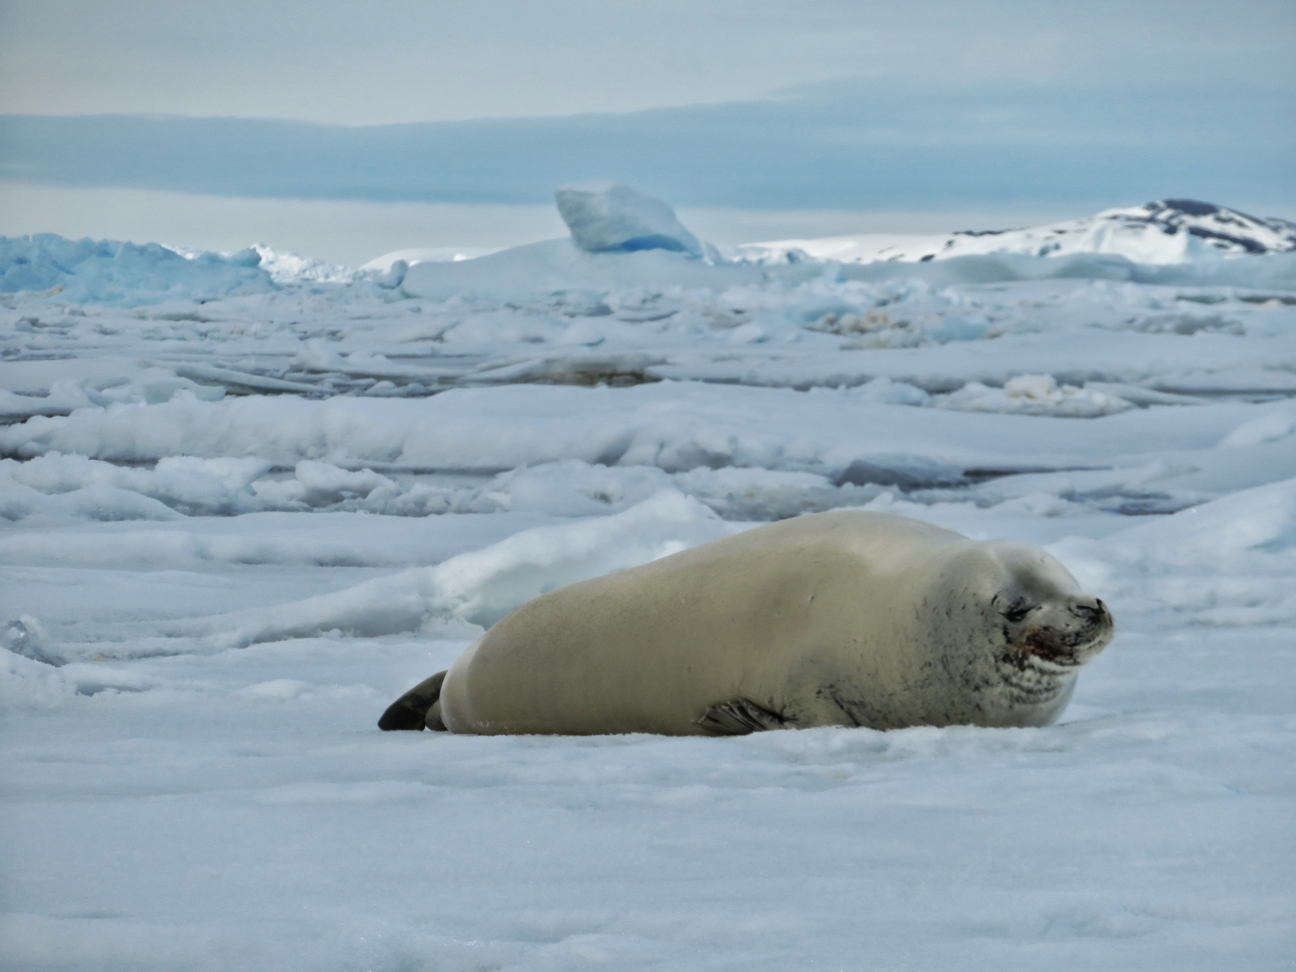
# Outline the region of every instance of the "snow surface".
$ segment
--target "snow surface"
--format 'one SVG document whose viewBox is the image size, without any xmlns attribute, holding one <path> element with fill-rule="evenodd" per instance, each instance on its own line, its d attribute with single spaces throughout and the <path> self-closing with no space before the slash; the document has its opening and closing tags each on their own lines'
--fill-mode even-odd
<svg viewBox="0 0 1296 972">
<path fill-rule="evenodd" d="M 484 256 L 497 251 L 497 249 L 478 247 L 438 247 L 434 248 L 407 248 L 386 253 L 367 262 L 360 267 L 360 271 L 375 271 L 379 273 L 388 273 L 397 261 L 402 261 L 408 266 L 424 262 L 456 262 Z"/>
<path fill-rule="evenodd" d="M 0 969 L 1150 969 L 1289 968 L 1296 932 L 1296 346 L 1296 253 L 1145 263 L 1112 253 L 970 255 L 925 263 L 708 263 L 679 252 L 590 253 L 563 239 L 454 262 L 405 258 L 357 273 L 267 251 L 188 258 L 169 248 L 42 237 L 6 240 L 0 335 L 0 750 L 4 782 Z M 890 510 L 967 533 L 1044 545 L 1114 609 L 1117 639 L 1085 672 L 1061 724 L 1041 729 L 815 729 L 733 739 L 473 737 L 378 732 L 374 721 L 396 694 L 448 664 L 482 628 L 534 594 L 783 517 L 843 506 Z"/>
</svg>

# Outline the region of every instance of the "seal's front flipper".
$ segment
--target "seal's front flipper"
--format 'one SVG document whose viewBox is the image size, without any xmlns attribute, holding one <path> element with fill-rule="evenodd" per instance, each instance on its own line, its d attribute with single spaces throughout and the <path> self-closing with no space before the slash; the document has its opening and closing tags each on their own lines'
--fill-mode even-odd
<svg viewBox="0 0 1296 972">
<path fill-rule="evenodd" d="M 438 701 L 447 671 L 442 671 L 413 687 L 387 708 L 378 721 L 379 728 L 385 731 L 398 730 L 420 731 L 426 728 L 445 730 L 437 712 L 433 722 L 428 719 L 429 713 Z"/>
<path fill-rule="evenodd" d="M 781 715 L 747 699 L 740 699 L 712 706 L 697 723 L 706 732 L 713 735 L 744 735 L 754 732 L 789 728 L 789 723 Z"/>
</svg>

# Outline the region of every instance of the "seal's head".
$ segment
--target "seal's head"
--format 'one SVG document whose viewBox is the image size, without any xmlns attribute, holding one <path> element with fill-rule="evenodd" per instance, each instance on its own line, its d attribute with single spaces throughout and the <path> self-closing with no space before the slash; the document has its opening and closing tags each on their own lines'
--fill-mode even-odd
<svg viewBox="0 0 1296 972">
<path fill-rule="evenodd" d="M 1102 601 L 1083 592 L 1074 578 L 1055 558 L 1037 548 L 1005 541 L 968 542 L 953 547 L 937 585 L 949 595 L 946 601 L 951 607 L 944 625 L 947 670 L 977 692 L 996 698 L 1002 724 L 1046 724 L 1059 714 L 1074 686 L 1076 673 L 1109 643 L 1113 634 L 1113 618 Z"/>
<path fill-rule="evenodd" d="M 1040 549 L 997 541 L 986 546 L 1004 570 L 999 589 L 990 597 L 988 619 L 999 628 L 1002 638 L 1000 661 L 1008 671 L 1009 681 L 1021 688 L 1074 673 L 1099 653 L 1111 640 L 1114 630 L 1113 616 L 1101 600 L 1082 592 L 1074 578 L 1058 561 Z"/>
</svg>

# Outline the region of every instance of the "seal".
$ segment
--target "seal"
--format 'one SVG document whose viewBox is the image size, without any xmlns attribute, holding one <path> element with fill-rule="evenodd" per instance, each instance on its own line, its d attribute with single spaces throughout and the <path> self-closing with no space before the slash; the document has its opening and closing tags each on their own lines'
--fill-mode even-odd
<svg viewBox="0 0 1296 972">
<path fill-rule="evenodd" d="M 436 729 L 479 734 L 600 734 L 640 732 L 673 735 L 734 735 L 763 730 L 838 725 L 889 729 L 918 725 L 1040 726 L 1059 716 L 1074 689 L 1078 670 L 1107 645 L 1113 633 L 1112 615 L 1101 601 L 1084 593 L 1063 566 L 1041 549 L 1005 541 L 977 542 L 955 532 L 899 516 L 865 511 L 834 511 L 764 525 L 639 566 L 554 590 L 527 602 L 493 626 L 445 671 L 424 681 L 396 701 L 378 722 L 382 729 Z"/>
</svg>

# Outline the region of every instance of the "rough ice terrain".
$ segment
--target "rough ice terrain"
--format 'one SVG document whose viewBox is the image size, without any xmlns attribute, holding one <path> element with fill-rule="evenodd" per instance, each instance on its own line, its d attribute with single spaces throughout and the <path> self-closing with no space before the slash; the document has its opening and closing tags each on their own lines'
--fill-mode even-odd
<svg viewBox="0 0 1296 972">
<path fill-rule="evenodd" d="M 1296 949 L 1296 264 L 1296 253 L 1220 247 L 1184 228 L 1174 258 L 1115 251 L 1101 240 L 1045 255 L 1008 246 L 923 262 L 835 262 L 830 243 L 719 254 L 672 244 L 603 253 L 561 239 L 480 256 L 407 252 L 354 272 L 259 248 L 227 256 L 45 236 L 0 240 L 0 758 L 2 766 L 0 969 L 493 969 L 1194 970 L 1290 968 Z M 889 510 L 967 533 L 1044 545 L 1114 609 L 1117 639 L 1086 671 L 1060 724 L 1040 729 L 813 729 L 723 739 L 500 737 L 378 732 L 374 721 L 395 695 L 448 664 L 475 635 L 522 601 L 561 584 L 637 564 L 770 520 L 844 506 Z M 586 226 L 616 201 L 580 199 L 575 221 Z M 640 206 L 601 223 L 605 243 L 617 225 L 662 212 Z M 1150 215 L 1181 228 L 1212 216 L 1180 209 Z"/>
</svg>

